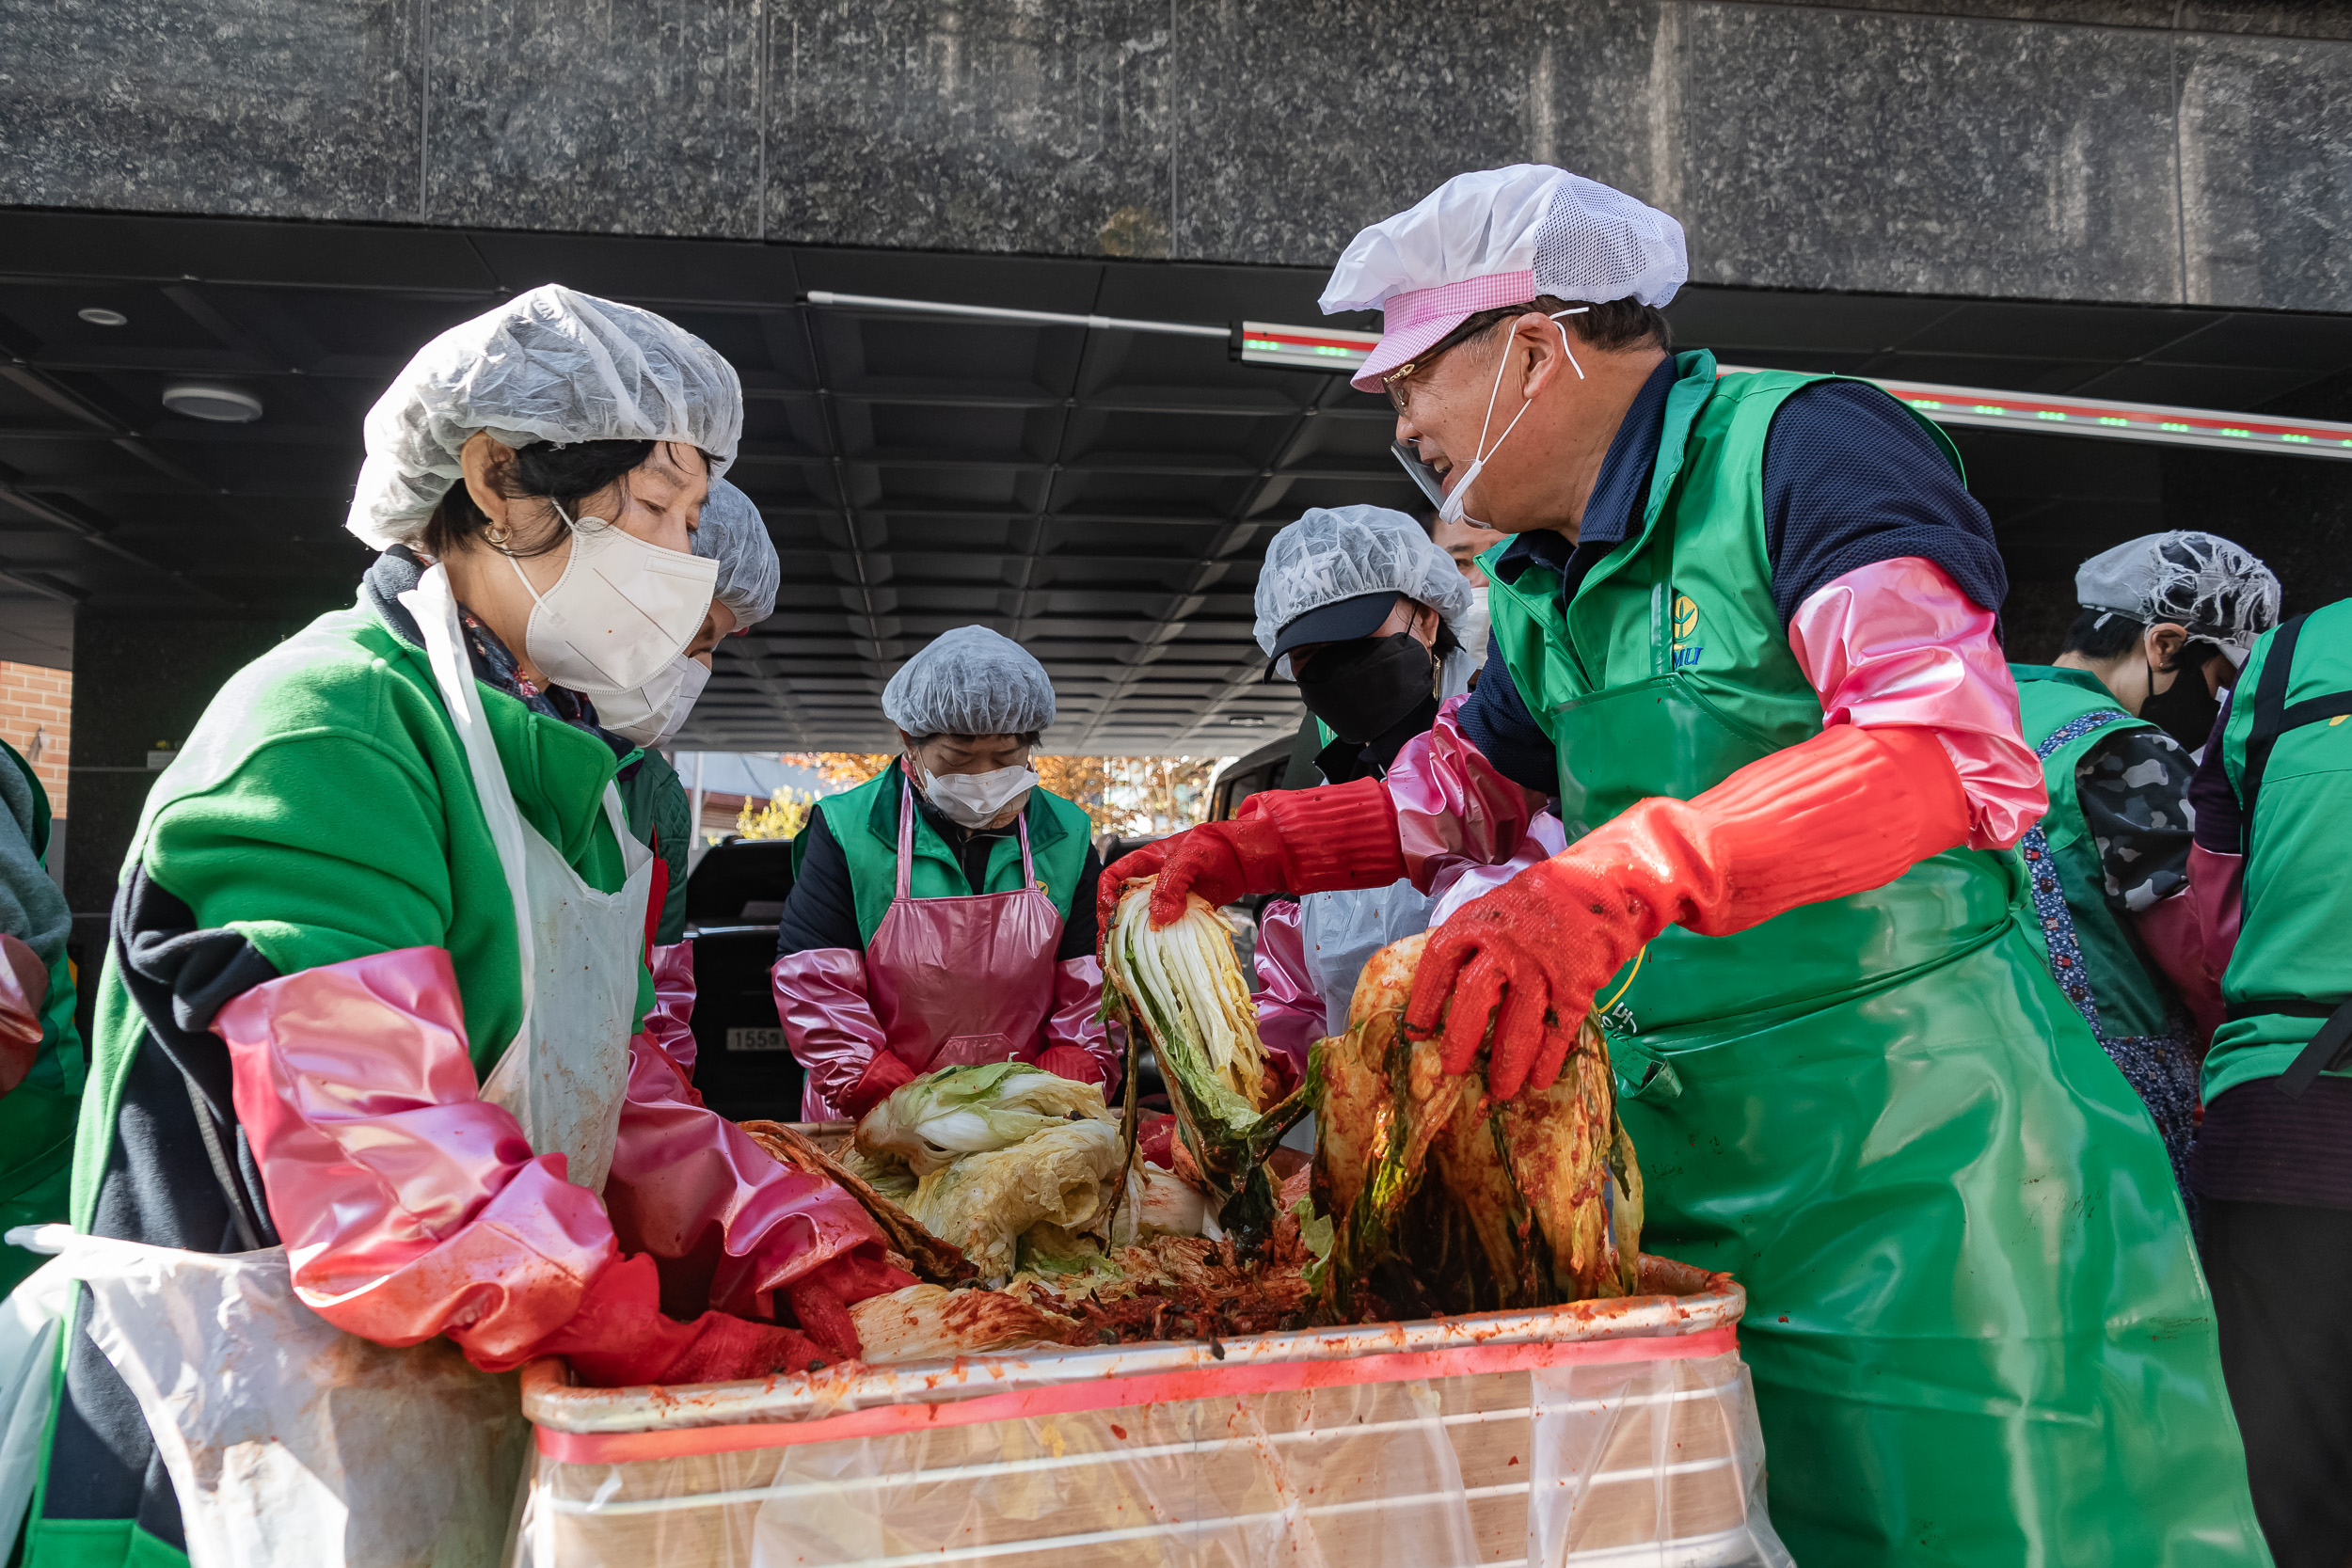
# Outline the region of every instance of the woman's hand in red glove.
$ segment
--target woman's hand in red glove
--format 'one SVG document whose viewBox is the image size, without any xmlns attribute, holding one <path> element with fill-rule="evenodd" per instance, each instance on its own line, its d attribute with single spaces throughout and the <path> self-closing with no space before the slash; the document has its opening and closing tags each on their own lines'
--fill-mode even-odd
<svg viewBox="0 0 2352 1568">
<path fill-rule="evenodd" d="M 873 1256 L 871 1247 L 835 1257 L 785 1285 L 785 1290 L 803 1332 L 832 1359 L 857 1359 L 863 1347 L 848 1307 L 855 1303 L 917 1284 L 914 1275 Z"/>
<path fill-rule="evenodd" d="M 756 1378 L 778 1372 L 803 1372 L 842 1357 L 827 1354 L 800 1331 L 708 1311 L 691 1324 L 667 1318 L 659 1310 L 659 1282 L 653 1257 L 642 1253 L 620 1259 L 596 1276 L 571 1322 L 535 1348 L 538 1354 L 564 1354 L 585 1384 L 607 1387 L 662 1383 L 680 1384 Z"/>
<path fill-rule="evenodd" d="M 1156 875 L 1151 908 L 1152 925 L 1161 927 L 1184 916 L 1189 893 L 1219 907 L 1254 894 L 1298 894 L 1386 886 L 1406 875 L 1393 806 L 1379 780 L 1360 779 L 1346 784 L 1260 793 L 1248 798 L 1234 819 L 1202 824 L 1138 849 L 1106 868 L 1098 886 L 1098 918 L 1106 932 L 1124 879 Z"/>
</svg>

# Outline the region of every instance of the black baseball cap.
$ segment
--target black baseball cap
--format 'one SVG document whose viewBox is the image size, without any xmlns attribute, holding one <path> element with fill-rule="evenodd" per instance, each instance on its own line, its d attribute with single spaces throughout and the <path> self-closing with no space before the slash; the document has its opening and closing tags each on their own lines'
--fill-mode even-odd
<svg viewBox="0 0 2352 1568">
<path fill-rule="evenodd" d="M 1279 632 L 1263 679 L 1273 680 L 1276 666 L 1284 656 L 1295 647 L 1356 640 L 1372 635 L 1387 620 L 1402 594 L 1392 589 L 1350 596 L 1311 610 L 1289 621 Z"/>
</svg>

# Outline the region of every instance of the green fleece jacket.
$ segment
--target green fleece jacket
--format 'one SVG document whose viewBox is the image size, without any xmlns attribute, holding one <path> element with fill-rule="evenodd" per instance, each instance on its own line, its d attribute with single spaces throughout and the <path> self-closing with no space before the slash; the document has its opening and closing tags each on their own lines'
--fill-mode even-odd
<svg viewBox="0 0 2352 1568">
<path fill-rule="evenodd" d="M 414 945 L 446 948 L 453 962 L 472 1060 L 485 1076 L 520 1022 L 519 960 L 512 900 L 463 748 L 447 714 L 425 652 L 404 642 L 365 608 L 326 614 L 230 678 L 150 794 L 123 876 L 141 866 L 153 884 L 190 906 L 196 929 L 234 929 L 283 974 Z M 625 879 L 623 860 L 600 804 L 617 760 L 604 742 L 477 681 L 491 733 L 521 815 L 597 890 L 616 891 Z M 74 1214 L 86 1222 L 110 1137 L 123 1075 L 146 1034 L 110 951 L 100 987 L 91 1092 L 86 1096 L 74 1185 Z M 639 1014 L 652 1006 L 651 978 L 639 964 Z"/>
</svg>

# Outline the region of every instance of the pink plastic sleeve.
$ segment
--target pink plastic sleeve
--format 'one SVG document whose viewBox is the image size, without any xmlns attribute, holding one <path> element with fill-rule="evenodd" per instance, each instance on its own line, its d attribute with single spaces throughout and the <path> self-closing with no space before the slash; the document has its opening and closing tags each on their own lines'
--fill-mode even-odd
<svg viewBox="0 0 2352 1568">
<path fill-rule="evenodd" d="M 851 949 L 810 949 L 781 958 L 771 969 L 771 989 L 788 1045 L 806 1071 L 809 1090 L 825 1104 L 840 1105 L 851 1099 L 871 1060 L 885 1048 L 884 1036 L 868 998 L 864 955 Z"/>
<path fill-rule="evenodd" d="M 2204 948 L 2205 935 L 2194 884 L 2182 888 L 2132 917 L 2135 929 L 2151 959 L 2171 983 L 2190 1013 L 2200 1042 L 2209 1038 L 2224 1016 L 2217 980 L 2207 969 Z"/>
<path fill-rule="evenodd" d="M 1546 809 L 1534 816 L 1519 847 L 1509 859 L 1498 864 L 1484 865 L 1466 861 L 1454 861 L 1434 877 L 1430 890 L 1434 900 L 1428 913 L 1427 927 L 1434 931 L 1462 906 L 1506 882 L 1544 860 L 1565 851 L 1565 829 L 1558 817 Z"/>
<path fill-rule="evenodd" d="M 1253 964 L 1262 988 L 1254 1001 L 1262 1043 L 1289 1058 L 1297 1077 L 1304 1078 L 1312 1044 L 1325 1034 L 1326 1014 L 1322 1000 L 1306 973 L 1301 905 L 1290 900 L 1269 901 L 1261 914 Z"/>
<path fill-rule="evenodd" d="M 505 1364 L 571 1319 L 591 1279 L 616 1257 L 612 1227 L 596 1196 L 565 1180 L 562 1155 L 534 1156 L 511 1115 L 479 1100 L 453 971 L 445 950 L 419 946 L 294 974 L 253 988 L 222 1008 L 214 1025 L 231 1053 L 234 1108 L 260 1166 L 270 1215 L 284 1243 L 300 1299 L 340 1328 L 387 1345 L 408 1345 L 446 1331 L 478 1365 Z"/>
<path fill-rule="evenodd" d="M 1447 699 L 1430 731 L 1406 742 L 1389 768 L 1384 784 L 1395 816 L 1406 873 L 1420 891 L 1428 892 L 1433 879 L 1450 858 L 1491 865 L 1506 860 L 1517 850 L 1529 822 L 1543 802 L 1501 774 L 1460 729 L 1457 715 L 1464 697 Z"/>
<path fill-rule="evenodd" d="M 651 1252 L 660 1261 L 665 1304 L 672 1315 L 690 1319 L 706 1307 L 741 1316 L 767 1315 L 770 1293 L 831 1259 L 870 1243 L 878 1249 L 887 1244 L 865 1210 L 839 1186 L 784 1166 L 738 1128 L 697 1102 L 671 1058 L 640 1037 L 632 1047 L 628 1083 L 605 1200 L 613 1230 L 627 1250 Z"/>
<path fill-rule="evenodd" d="M 2187 863 L 2189 890 L 2200 928 L 2200 950 L 2206 975 L 2217 990 L 2233 953 L 2241 928 L 2244 856 L 2210 850 L 2201 844 L 2192 844 Z"/>
<path fill-rule="evenodd" d="M 697 1045 L 690 1022 L 697 992 L 691 939 L 672 945 L 651 947 L 648 957 L 656 995 L 655 1005 L 643 1021 L 644 1029 L 691 1081 L 696 1064 Z"/>
<path fill-rule="evenodd" d="M 1060 961 L 1053 971 L 1054 1000 L 1039 1035 L 1039 1056 L 1061 1047 L 1084 1052 L 1095 1064 L 1107 1098 L 1118 1091 L 1123 1069 L 1123 1053 L 1112 1047 L 1100 1016 L 1103 990 L 1103 974 L 1098 958 L 1090 954 Z"/>
<path fill-rule="evenodd" d="M 1824 726 L 1912 727 L 1932 731 L 1954 765 L 1970 808 L 1970 847 L 2001 848 L 2013 845 L 2049 808 L 2041 764 L 2022 736 L 2017 692 L 1997 640 L 1994 613 L 1973 603 L 1937 564 L 1922 558 L 1906 557 L 1874 562 L 1843 575 L 1806 598 L 1789 624 L 1790 647 L 1823 703 Z"/>
</svg>

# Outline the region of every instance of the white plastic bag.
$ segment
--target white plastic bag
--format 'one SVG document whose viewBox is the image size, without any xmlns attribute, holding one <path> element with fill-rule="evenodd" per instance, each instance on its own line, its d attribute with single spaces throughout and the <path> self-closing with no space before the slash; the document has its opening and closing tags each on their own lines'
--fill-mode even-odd
<svg viewBox="0 0 2352 1568">
<path fill-rule="evenodd" d="M 136 1398 L 176 1490 L 193 1568 L 486 1568 L 500 1560 L 515 1508 L 528 1434 L 516 1377 L 479 1373 L 446 1338 L 396 1350 L 342 1332 L 295 1297 L 283 1248 L 220 1257 L 66 1232 L 56 1267 L 89 1286 L 93 1305 L 87 1332 Z"/>
</svg>

